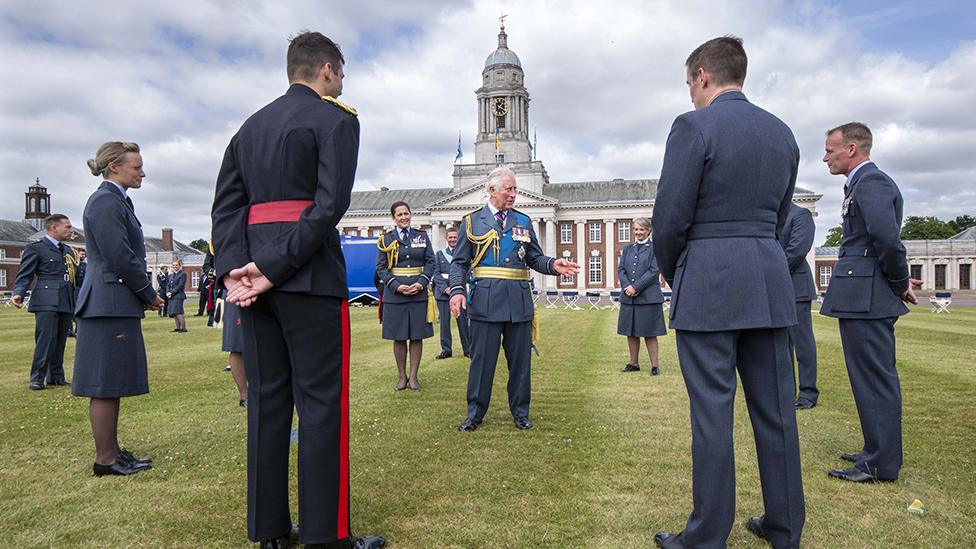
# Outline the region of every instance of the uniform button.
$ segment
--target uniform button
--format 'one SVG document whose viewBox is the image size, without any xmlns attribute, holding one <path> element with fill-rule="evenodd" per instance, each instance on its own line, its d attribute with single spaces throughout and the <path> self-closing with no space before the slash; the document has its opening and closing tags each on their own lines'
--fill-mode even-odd
<svg viewBox="0 0 976 549">
<path fill-rule="evenodd" d="M 510 258 L 506 258 L 505 261 L 508 262 L 510 261 Z"/>
<path fill-rule="evenodd" d="M 120 277 L 118 280 L 118 283 L 123 283 L 123 281 Z"/>
<path fill-rule="evenodd" d="M 851 270 L 849 270 L 847 274 L 849 275 L 853 275 L 853 271 Z"/>
</svg>

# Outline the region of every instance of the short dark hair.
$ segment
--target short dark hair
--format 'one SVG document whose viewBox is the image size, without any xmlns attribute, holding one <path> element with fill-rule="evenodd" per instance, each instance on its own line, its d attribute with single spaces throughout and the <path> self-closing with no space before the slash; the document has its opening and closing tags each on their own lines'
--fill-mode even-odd
<svg viewBox="0 0 976 549">
<path fill-rule="evenodd" d="M 401 206 L 405 206 L 408 210 L 408 211 L 412 213 L 410 206 L 406 202 L 402 201 L 397 201 L 392 204 L 390 208 L 390 212 L 391 216 L 395 216 L 395 210 Z"/>
<path fill-rule="evenodd" d="M 445 231 L 445 235 L 452 232 L 457 233 L 458 233 L 458 228 L 454 226 L 448 226 Z"/>
<path fill-rule="evenodd" d="M 314 80 L 317 74 L 326 63 L 331 63 L 335 72 L 338 66 L 344 65 L 344 58 L 337 44 L 321 33 L 304 30 L 289 40 L 290 44 L 287 53 L 287 75 L 290 82 L 302 80 L 307 81 Z"/>
<path fill-rule="evenodd" d="M 62 214 L 55 213 L 47 216 L 43 219 L 43 223 L 46 230 L 50 230 L 64 221 L 69 219 L 66 215 Z"/>
<path fill-rule="evenodd" d="M 722 37 L 714 38 L 698 46 L 690 55 L 686 61 L 686 66 L 689 74 L 696 72 L 700 67 L 709 73 L 717 85 L 735 84 L 741 86 L 746 78 L 748 60 L 743 45 L 742 39 L 731 35 Z"/>
<path fill-rule="evenodd" d="M 865 155 L 869 155 L 873 142 L 873 136 L 871 131 L 866 124 L 858 122 L 850 122 L 831 129 L 826 132 L 827 136 L 839 131 L 846 143 L 852 142 L 857 144 L 859 150 Z"/>
</svg>

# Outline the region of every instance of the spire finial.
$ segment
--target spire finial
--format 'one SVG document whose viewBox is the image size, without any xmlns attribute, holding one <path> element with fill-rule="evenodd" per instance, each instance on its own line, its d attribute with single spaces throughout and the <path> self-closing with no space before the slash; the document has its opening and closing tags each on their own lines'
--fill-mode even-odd
<svg viewBox="0 0 976 549">
<path fill-rule="evenodd" d="M 504 21 L 508 16 L 507 14 L 503 14 L 498 18 L 500 22 L 500 32 L 504 32 L 505 28 Z"/>
<path fill-rule="evenodd" d="M 500 22 L 500 31 L 498 37 L 498 48 L 507 48 L 507 35 L 505 32 L 505 28 L 504 21 L 508 16 L 507 14 L 503 14 L 498 18 Z"/>
</svg>

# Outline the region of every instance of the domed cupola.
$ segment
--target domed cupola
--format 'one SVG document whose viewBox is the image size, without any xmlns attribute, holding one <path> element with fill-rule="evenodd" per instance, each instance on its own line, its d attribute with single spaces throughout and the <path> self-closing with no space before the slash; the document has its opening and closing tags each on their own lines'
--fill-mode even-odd
<svg viewBox="0 0 976 549">
<path fill-rule="evenodd" d="M 485 65 L 486 69 L 499 65 L 509 65 L 521 68 L 521 64 L 517 55 L 507 47 L 507 35 L 504 26 L 502 22 L 498 36 L 498 48 L 486 58 Z"/>
</svg>

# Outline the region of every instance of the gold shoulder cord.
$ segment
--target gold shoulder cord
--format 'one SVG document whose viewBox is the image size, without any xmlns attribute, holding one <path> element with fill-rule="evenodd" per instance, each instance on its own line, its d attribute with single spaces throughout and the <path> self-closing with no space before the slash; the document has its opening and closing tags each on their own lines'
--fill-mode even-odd
<svg viewBox="0 0 976 549">
<path fill-rule="evenodd" d="M 398 257 L 399 239 L 394 238 L 390 245 L 384 245 L 385 234 L 381 234 L 378 239 L 377 244 L 379 251 L 386 253 L 387 257 L 388 269 L 392 268 L 398 263 Z"/>
<path fill-rule="evenodd" d="M 75 286 L 77 282 L 76 277 L 78 262 L 76 258 L 73 253 L 69 252 L 65 254 L 66 273 L 71 285 Z"/>
<path fill-rule="evenodd" d="M 490 247 L 492 248 L 496 264 L 500 250 L 499 243 L 499 235 L 494 229 L 490 229 L 485 233 L 481 235 L 475 235 L 472 231 L 472 223 L 471 214 L 466 215 L 466 235 L 469 241 L 476 245 L 476 252 L 470 266 L 471 269 L 475 268 L 480 262 Z"/>
<path fill-rule="evenodd" d="M 322 100 L 332 104 L 342 109 L 348 113 L 354 116 L 358 117 L 358 111 L 354 108 L 337 100 L 336 98 L 329 96 L 322 96 Z"/>
</svg>

